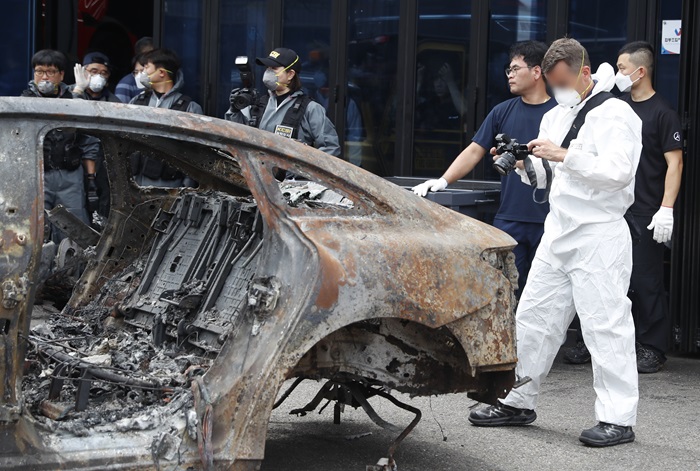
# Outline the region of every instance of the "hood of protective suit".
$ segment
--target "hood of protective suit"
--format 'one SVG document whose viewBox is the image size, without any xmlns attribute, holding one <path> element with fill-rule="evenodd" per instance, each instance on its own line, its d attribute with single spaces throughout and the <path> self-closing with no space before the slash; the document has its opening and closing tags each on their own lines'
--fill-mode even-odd
<svg viewBox="0 0 700 471">
<path fill-rule="evenodd" d="M 601 63 L 595 74 L 592 74 L 592 78 L 595 83 L 595 85 L 591 93 L 587 99 L 604 91 L 609 92 L 615 85 L 615 72 L 613 67 L 607 63 Z"/>
</svg>

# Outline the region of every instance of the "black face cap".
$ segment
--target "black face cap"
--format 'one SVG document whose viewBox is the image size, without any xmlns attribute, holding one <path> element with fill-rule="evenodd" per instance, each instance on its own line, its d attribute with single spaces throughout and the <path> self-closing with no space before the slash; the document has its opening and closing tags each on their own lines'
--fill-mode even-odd
<svg viewBox="0 0 700 471">
<path fill-rule="evenodd" d="M 285 48 L 278 48 L 274 50 L 266 57 L 256 59 L 256 64 L 268 67 L 276 68 L 281 66 L 282 67 L 298 71 L 301 69 L 301 63 L 299 57 L 295 51 Z"/>
</svg>

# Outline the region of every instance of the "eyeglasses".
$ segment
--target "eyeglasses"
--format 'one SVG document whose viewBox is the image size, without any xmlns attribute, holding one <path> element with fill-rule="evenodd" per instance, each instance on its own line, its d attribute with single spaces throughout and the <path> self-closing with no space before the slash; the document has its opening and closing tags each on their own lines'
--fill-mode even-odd
<svg viewBox="0 0 700 471">
<path fill-rule="evenodd" d="M 517 75 L 518 71 L 525 68 L 530 69 L 533 67 L 531 66 L 522 67 L 515 65 L 517 66 L 510 67 L 505 69 L 505 73 L 508 78 L 512 75 Z"/>
<path fill-rule="evenodd" d="M 99 69 L 88 69 L 87 72 L 92 76 L 99 75 L 105 79 L 109 78 L 110 74 L 109 71 L 105 70 L 100 71 Z"/>
<path fill-rule="evenodd" d="M 35 76 L 38 77 L 45 75 L 49 78 L 53 78 L 59 71 L 56 69 L 35 69 L 34 72 Z"/>
</svg>

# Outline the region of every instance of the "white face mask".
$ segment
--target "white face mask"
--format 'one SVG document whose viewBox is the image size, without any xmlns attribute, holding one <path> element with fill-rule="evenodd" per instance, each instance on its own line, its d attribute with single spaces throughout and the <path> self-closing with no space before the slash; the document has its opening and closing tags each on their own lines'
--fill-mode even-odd
<svg viewBox="0 0 700 471">
<path fill-rule="evenodd" d="M 577 91 L 573 89 L 559 88 L 554 88 L 552 89 L 555 99 L 559 105 L 566 108 L 570 108 L 575 106 L 580 103 L 580 95 Z"/>
<path fill-rule="evenodd" d="M 90 77 L 89 85 L 89 89 L 97 93 L 101 92 L 104 88 L 107 82 L 105 78 L 100 75 L 94 75 Z"/>
<path fill-rule="evenodd" d="M 52 82 L 48 80 L 43 80 L 36 84 L 37 90 L 43 95 L 55 94 L 57 90 L 57 85 Z"/>
<path fill-rule="evenodd" d="M 632 81 L 630 77 L 642 67 L 640 67 L 628 75 L 624 75 L 619 70 L 615 77 L 615 84 L 618 89 L 622 92 L 628 92 L 632 87 L 634 83 L 641 79 L 641 76 L 636 79 L 637 80 Z"/>
<path fill-rule="evenodd" d="M 581 102 L 582 96 L 584 96 L 593 83 L 592 81 L 583 93 L 579 93 L 573 88 L 552 87 L 553 95 L 559 106 L 566 108 L 571 108 L 577 105 Z M 582 55 L 581 64 L 574 87 L 578 86 L 580 80 L 583 72 L 585 56 L 585 49 Z"/>
</svg>

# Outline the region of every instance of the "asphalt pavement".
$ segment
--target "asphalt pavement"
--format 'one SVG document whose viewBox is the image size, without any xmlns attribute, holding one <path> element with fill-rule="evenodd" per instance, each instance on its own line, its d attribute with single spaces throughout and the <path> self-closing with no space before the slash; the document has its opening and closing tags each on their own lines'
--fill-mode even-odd
<svg viewBox="0 0 700 471">
<path fill-rule="evenodd" d="M 395 455 L 398 471 L 529 470 L 543 471 L 552 470 L 700 470 L 700 357 L 671 356 L 661 373 L 639 376 L 640 399 L 635 443 L 597 449 L 583 446 L 577 439 L 581 431 L 595 424 L 591 365 L 566 365 L 558 358 L 543 387 L 537 411 L 538 419 L 530 427 L 480 428 L 469 425 L 467 419 L 469 408 L 476 404 L 463 393 L 427 398 L 410 398 L 406 395 L 394 394 L 399 399 L 422 410 L 422 421 L 403 442 Z M 376 464 L 378 459 L 387 455 L 387 449 L 396 435 L 377 426 L 360 409 L 346 408 L 340 425 L 334 425 L 332 403 L 320 414 L 314 412 L 302 417 L 290 415 L 289 410 L 305 405 L 316 394 L 322 383 L 306 381 L 271 416 L 263 471 L 365 471 L 365 466 Z M 411 421 L 413 416 L 378 397 L 369 401 L 383 418 L 403 427 Z"/>
</svg>

